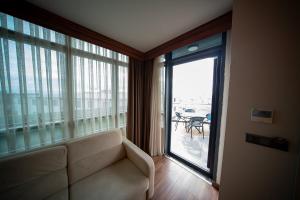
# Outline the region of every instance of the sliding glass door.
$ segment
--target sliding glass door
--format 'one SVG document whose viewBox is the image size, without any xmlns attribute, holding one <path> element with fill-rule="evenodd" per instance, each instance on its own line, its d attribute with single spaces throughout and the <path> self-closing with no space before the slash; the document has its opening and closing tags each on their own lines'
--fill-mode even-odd
<svg viewBox="0 0 300 200">
<path fill-rule="evenodd" d="M 222 75 L 223 71 L 222 63 L 223 47 L 221 41 L 220 46 L 210 48 L 187 55 L 181 49 L 180 52 L 171 52 L 166 57 L 166 67 L 167 71 L 166 75 L 167 85 L 167 130 L 168 140 L 167 151 L 169 155 L 209 177 L 213 177 L 214 158 L 217 147 L 216 142 L 219 123 L 218 117 L 220 116 L 219 109 L 220 103 L 220 96 L 222 89 Z"/>
</svg>

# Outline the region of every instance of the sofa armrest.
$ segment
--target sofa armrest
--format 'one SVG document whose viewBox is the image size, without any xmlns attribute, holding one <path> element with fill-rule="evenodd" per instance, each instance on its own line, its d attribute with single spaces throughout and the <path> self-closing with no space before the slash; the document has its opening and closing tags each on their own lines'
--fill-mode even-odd
<svg viewBox="0 0 300 200">
<path fill-rule="evenodd" d="M 149 188 L 147 196 L 148 199 L 151 199 L 153 197 L 154 191 L 154 182 L 155 168 L 154 163 L 151 157 L 143 151 L 138 147 L 128 140 L 129 139 L 124 138 L 123 141 L 123 142 L 126 152 L 128 159 L 132 161 L 142 172 L 143 174 L 149 178 Z"/>
</svg>

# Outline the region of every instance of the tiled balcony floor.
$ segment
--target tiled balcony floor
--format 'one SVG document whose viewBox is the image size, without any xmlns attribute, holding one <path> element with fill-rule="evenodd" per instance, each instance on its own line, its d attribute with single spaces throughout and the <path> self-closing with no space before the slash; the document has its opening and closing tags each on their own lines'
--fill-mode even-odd
<svg viewBox="0 0 300 200">
<path fill-rule="evenodd" d="M 186 131 L 183 123 L 179 123 L 176 132 L 175 129 L 175 122 L 172 122 L 171 145 L 171 152 L 198 166 L 203 169 L 208 170 L 207 165 L 208 150 L 209 138 L 209 125 L 207 124 L 204 125 L 204 139 L 202 132 L 201 134 L 195 129 L 193 129 L 193 135 L 191 138 L 191 132 L 187 133 Z"/>
</svg>

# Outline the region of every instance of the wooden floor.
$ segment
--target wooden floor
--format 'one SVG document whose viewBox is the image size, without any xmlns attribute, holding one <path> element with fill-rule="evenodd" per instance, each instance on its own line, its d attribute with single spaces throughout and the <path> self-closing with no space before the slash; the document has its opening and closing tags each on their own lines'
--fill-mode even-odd
<svg viewBox="0 0 300 200">
<path fill-rule="evenodd" d="M 154 195 L 153 200 L 197 200 L 218 200 L 218 191 L 205 181 L 188 171 L 184 168 L 173 161 L 163 156 L 153 157 L 155 165 L 155 191 Z"/>
</svg>

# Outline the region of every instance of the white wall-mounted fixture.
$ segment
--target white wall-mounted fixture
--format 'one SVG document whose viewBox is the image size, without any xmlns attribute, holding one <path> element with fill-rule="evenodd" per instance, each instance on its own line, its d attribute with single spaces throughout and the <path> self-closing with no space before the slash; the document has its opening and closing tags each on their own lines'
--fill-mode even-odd
<svg viewBox="0 0 300 200">
<path fill-rule="evenodd" d="M 273 121 L 273 117 L 274 111 L 272 110 L 263 110 L 255 108 L 252 108 L 251 113 L 251 121 L 267 123 L 272 123 Z"/>
<path fill-rule="evenodd" d="M 199 46 L 198 48 L 198 45 L 193 44 L 193 45 L 188 46 L 187 50 L 188 48 L 188 52 L 189 50 L 190 52 L 198 50 Z"/>
</svg>

